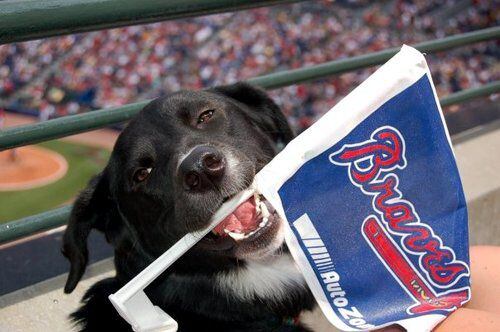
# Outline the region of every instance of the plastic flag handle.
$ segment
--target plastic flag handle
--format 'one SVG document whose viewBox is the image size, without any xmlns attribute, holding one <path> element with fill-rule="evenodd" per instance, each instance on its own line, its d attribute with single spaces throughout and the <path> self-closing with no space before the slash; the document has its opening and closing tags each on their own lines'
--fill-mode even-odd
<svg viewBox="0 0 500 332">
<path fill-rule="evenodd" d="M 255 191 L 255 184 L 247 189 L 239 193 L 222 205 L 212 218 L 208 227 L 202 230 L 187 234 L 124 286 L 115 293 L 109 296 L 110 301 L 121 316 L 131 325 L 133 330 L 137 332 L 175 332 L 178 328 L 177 322 L 156 305 L 155 307 L 144 292 L 145 288 L 178 259 L 239 206 L 253 195 Z"/>
</svg>

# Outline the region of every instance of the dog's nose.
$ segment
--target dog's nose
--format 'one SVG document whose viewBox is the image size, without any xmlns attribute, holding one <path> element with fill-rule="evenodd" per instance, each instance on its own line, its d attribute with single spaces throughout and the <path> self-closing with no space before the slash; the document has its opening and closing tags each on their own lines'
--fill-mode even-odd
<svg viewBox="0 0 500 332">
<path fill-rule="evenodd" d="M 179 174 L 181 177 L 186 188 L 195 191 L 200 191 L 211 188 L 219 183 L 223 176 L 225 171 L 225 161 L 223 155 L 216 148 L 209 146 L 196 146 L 182 161 L 179 167 Z"/>
</svg>

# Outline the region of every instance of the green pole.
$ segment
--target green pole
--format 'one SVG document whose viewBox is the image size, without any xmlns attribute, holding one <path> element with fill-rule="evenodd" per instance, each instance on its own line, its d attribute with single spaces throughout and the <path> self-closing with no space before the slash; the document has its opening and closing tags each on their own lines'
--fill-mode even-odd
<svg viewBox="0 0 500 332">
<path fill-rule="evenodd" d="M 0 44 L 17 42 L 62 35 L 140 24 L 233 11 L 273 5 L 298 2 L 298 0 L 159 0 L 5 0 L 0 2 Z"/>
<path fill-rule="evenodd" d="M 61 226 L 66 224 L 70 214 L 71 206 L 64 206 L 66 207 L 59 208 L 21 219 L 2 224 L 0 224 L 0 244 L 16 240 L 30 235 Z"/>
</svg>

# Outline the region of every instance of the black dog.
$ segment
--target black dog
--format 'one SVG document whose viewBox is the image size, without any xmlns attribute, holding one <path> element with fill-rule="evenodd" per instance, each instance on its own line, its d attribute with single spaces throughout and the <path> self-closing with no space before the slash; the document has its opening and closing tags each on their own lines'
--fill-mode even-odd
<svg viewBox="0 0 500 332">
<path fill-rule="evenodd" d="M 115 311 L 107 297 L 116 291 L 187 233 L 204 227 L 223 202 L 251 184 L 254 176 L 277 152 L 278 146 L 289 142 L 294 137 L 282 113 L 264 91 L 242 83 L 197 92 L 183 91 L 155 100 L 146 106 L 121 134 L 106 168 L 90 182 L 75 203 L 64 238 L 63 253 L 72 263 L 65 290 L 68 294 L 74 289 L 84 272 L 87 262 L 86 240 L 92 228 L 102 231 L 115 250 L 116 277 L 97 282 L 83 298 L 84 305 L 71 316 L 84 331 L 130 331 L 130 327 Z M 282 221 L 262 197 L 254 196 L 241 206 L 145 290 L 151 300 L 178 321 L 180 331 L 308 331 L 295 319 L 302 311 L 314 308 L 314 300 L 283 242 Z"/>
</svg>

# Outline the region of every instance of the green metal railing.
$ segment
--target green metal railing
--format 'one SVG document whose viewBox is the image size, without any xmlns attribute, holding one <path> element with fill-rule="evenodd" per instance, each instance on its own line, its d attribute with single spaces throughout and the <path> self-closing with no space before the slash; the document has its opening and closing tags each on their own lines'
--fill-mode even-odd
<svg viewBox="0 0 500 332">
<path fill-rule="evenodd" d="M 0 224 L 0 244 L 8 242 L 44 231 L 59 227 L 66 224 L 71 210 L 71 205 L 68 205 L 61 208 L 55 209 L 35 215 L 7 223 Z"/>
<path fill-rule="evenodd" d="M 0 1 L 0 44 L 11 43 L 61 35 L 149 23 L 167 20 L 212 14 L 280 4 L 298 2 L 303 0 L 162 0 L 10 0 Z"/>
<path fill-rule="evenodd" d="M 298 1 L 261 1 L 185 0 L 181 1 L 143 0 L 56 0 L 44 1 L 32 0 L 14 1 L 9 0 L 0 2 L 0 44 L 10 42 L 27 40 L 45 37 L 149 22 L 250 8 L 281 3 L 290 3 Z M 11 148 L 76 134 L 129 120 L 142 109 L 149 100 L 128 105 L 50 120 L 45 122 L 12 128 L 0 132 L 0 151 Z M 255 84 L 267 89 L 273 89 L 330 76 L 383 63 L 395 54 L 399 48 L 394 48 L 381 51 L 293 70 L 287 70 L 249 79 L 248 82 Z M 64 225 L 69 217 L 71 205 L 56 209 L 0 225 L 0 244 L 28 236 L 43 231 Z M 413 46 L 423 52 L 437 52 L 478 42 L 500 39 L 500 26 L 472 32 L 420 43 Z M 475 98 L 500 92 L 500 81 L 496 81 L 483 86 L 454 93 L 445 97 L 440 100 L 442 107 L 460 103 Z"/>
<path fill-rule="evenodd" d="M 484 85 L 480 87 L 460 91 L 449 95 L 441 99 L 440 102 L 441 106 L 443 107 L 464 102 L 475 98 L 487 96 L 496 93 L 500 92 L 500 81 L 496 81 Z"/>
</svg>

